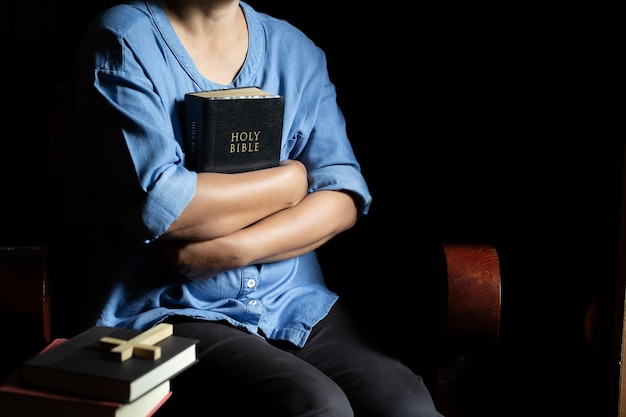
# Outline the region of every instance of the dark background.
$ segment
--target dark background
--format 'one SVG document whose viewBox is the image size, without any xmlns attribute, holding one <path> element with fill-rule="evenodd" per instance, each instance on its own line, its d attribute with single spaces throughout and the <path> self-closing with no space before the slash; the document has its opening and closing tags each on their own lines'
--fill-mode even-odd
<svg viewBox="0 0 626 417">
<path fill-rule="evenodd" d="M 492 395 L 494 415 L 606 415 L 608 406 L 609 342 L 603 337 L 591 347 L 585 337 L 584 321 L 593 297 L 606 291 L 610 296 L 604 306 L 609 313 L 616 274 L 620 191 L 624 148 L 623 130 L 615 123 L 617 116 L 617 27 L 614 10 L 589 4 L 531 5 L 511 0 L 444 1 L 404 3 L 392 0 L 381 4 L 350 1 L 274 1 L 251 1 L 254 6 L 298 25 L 325 50 L 356 152 L 374 196 L 371 213 L 354 229 L 334 243 L 338 261 L 368 259 L 368 270 L 351 285 L 380 310 L 380 282 L 386 296 L 405 298 L 420 275 L 415 260 L 424 234 L 439 240 L 465 240 L 489 242 L 497 247 L 501 261 L 503 288 L 502 330 L 493 384 L 486 387 Z M 52 244 L 62 232 L 62 196 L 58 193 L 62 172 L 58 116 L 64 74 L 86 23 L 107 1 L 9 1 L 2 4 L 2 73 L 6 100 L 2 112 L 2 217 L 0 221 L 0 245 Z M 610 312 L 596 329 L 602 334 L 612 327 Z"/>
</svg>

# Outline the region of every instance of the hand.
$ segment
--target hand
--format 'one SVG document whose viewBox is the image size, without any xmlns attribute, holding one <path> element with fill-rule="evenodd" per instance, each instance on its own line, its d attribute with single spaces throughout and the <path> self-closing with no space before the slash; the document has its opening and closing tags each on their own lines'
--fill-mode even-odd
<svg viewBox="0 0 626 417">
<path fill-rule="evenodd" d="M 163 240 L 161 243 L 164 254 L 169 261 L 174 267 L 176 271 L 186 276 L 188 279 L 195 280 L 211 278 L 223 272 L 241 267 L 246 265 L 246 261 L 239 255 L 236 247 L 228 236 L 212 240 L 191 242 L 189 241 Z"/>
</svg>

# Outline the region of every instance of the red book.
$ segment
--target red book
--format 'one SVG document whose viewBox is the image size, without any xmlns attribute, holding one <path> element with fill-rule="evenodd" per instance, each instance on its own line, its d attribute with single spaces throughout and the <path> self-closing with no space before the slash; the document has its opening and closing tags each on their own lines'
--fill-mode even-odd
<svg viewBox="0 0 626 417">
<path fill-rule="evenodd" d="M 38 388 L 22 384 L 19 369 L 0 384 L 0 415 L 4 417 L 71 417 L 75 416 L 86 417 L 150 417 L 171 397 L 170 380 L 165 381 L 135 400 L 127 403 L 102 400 Z M 67 339 L 54 339 L 40 354 L 53 347 L 65 341 Z"/>
</svg>

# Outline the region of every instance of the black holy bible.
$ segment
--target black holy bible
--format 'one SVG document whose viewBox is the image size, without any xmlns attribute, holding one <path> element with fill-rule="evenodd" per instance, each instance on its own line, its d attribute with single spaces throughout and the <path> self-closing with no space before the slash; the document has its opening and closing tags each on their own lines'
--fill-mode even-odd
<svg viewBox="0 0 626 417">
<path fill-rule="evenodd" d="M 227 173 L 235 173 L 279 166 L 283 123 L 284 97 L 267 92 L 257 87 L 244 87 L 242 88 L 226 89 L 187 93 L 185 99 L 186 134 L 185 141 L 186 165 L 191 170 Z"/>
</svg>

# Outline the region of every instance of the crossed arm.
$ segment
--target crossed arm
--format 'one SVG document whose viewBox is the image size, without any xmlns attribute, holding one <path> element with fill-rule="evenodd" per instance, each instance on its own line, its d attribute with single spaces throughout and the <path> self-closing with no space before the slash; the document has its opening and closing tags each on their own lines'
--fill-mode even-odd
<svg viewBox="0 0 626 417">
<path fill-rule="evenodd" d="M 278 261 L 301 255 L 318 247 L 336 235 L 353 226 L 356 222 L 357 210 L 354 200 L 348 192 L 334 191 L 319 191 L 307 195 L 308 182 L 306 169 L 302 163 L 290 160 L 275 168 L 236 174 L 199 173 L 196 194 L 188 206 L 162 237 L 167 256 L 181 272 L 191 279 L 211 277 L 221 272 L 251 264 Z"/>
</svg>

